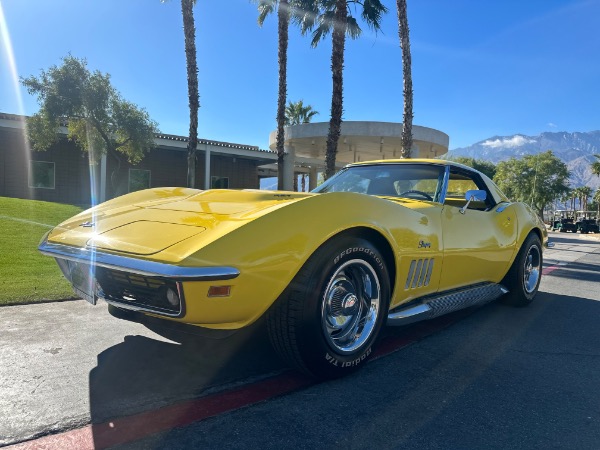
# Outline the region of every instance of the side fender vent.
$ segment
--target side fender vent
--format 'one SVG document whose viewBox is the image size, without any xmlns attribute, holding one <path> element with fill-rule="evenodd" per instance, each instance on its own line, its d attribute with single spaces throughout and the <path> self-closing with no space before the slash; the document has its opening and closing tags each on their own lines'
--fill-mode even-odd
<svg viewBox="0 0 600 450">
<path fill-rule="evenodd" d="M 431 258 L 426 259 L 412 260 L 411 262 L 408 275 L 405 286 L 405 290 L 417 288 L 428 285 L 430 281 L 435 259 Z"/>
</svg>

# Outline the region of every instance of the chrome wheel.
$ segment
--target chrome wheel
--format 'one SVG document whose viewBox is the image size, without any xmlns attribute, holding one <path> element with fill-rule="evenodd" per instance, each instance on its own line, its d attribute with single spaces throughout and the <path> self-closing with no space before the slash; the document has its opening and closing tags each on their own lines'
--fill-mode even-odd
<svg viewBox="0 0 600 450">
<path fill-rule="evenodd" d="M 381 290 L 380 282 L 377 273 L 370 264 L 361 259 L 354 259 L 346 262 L 337 268 L 327 285 L 322 298 L 321 319 L 324 334 L 328 343 L 339 353 L 350 353 L 360 348 L 368 341 L 376 326 L 378 315 L 380 314 Z"/>
<path fill-rule="evenodd" d="M 540 249 L 536 245 L 532 245 L 529 249 L 525 261 L 523 275 L 524 288 L 527 294 L 530 294 L 536 290 L 540 276 L 541 264 L 541 260 Z"/>
</svg>

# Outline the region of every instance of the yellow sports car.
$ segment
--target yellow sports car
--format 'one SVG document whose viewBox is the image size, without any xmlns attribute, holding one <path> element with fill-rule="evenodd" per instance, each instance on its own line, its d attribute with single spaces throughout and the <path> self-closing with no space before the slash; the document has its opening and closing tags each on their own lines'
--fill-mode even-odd
<svg viewBox="0 0 600 450">
<path fill-rule="evenodd" d="M 94 304 L 101 297 L 116 311 L 136 311 L 124 317 L 140 322 L 149 317 L 172 324 L 178 322 L 206 329 L 235 330 L 250 325 L 264 314 L 272 344 L 289 365 L 317 377 L 328 378 L 344 375 L 365 363 L 383 325 L 400 325 L 432 317 L 499 298 L 518 307 L 529 304 L 537 293 L 542 271 L 542 248 L 548 241 L 545 225 L 526 204 L 510 202 L 488 177 L 468 167 L 450 161 L 409 159 L 377 161 L 351 164 L 310 193 L 249 190 L 198 190 L 183 188 L 157 188 L 128 194 L 87 210 L 54 228 L 43 238 L 39 250 L 55 259 L 77 294 Z"/>
</svg>

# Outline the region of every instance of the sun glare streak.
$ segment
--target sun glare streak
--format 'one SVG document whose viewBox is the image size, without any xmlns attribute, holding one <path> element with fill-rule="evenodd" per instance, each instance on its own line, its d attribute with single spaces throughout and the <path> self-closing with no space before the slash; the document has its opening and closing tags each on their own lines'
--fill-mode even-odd
<svg viewBox="0 0 600 450">
<path fill-rule="evenodd" d="M 89 168 L 90 192 L 90 203 L 92 208 L 98 204 L 98 200 L 99 196 L 96 172 L 97 167 L 99 159 L 96 154 L 96 150 L 94 146 L 94 141 L 92 138 L 92 132 L 90 128 L 90 124 L 86 120 L 86 134 L 88 154 Z M 92 222 L 96 221 L 95 213 L 93 213 L 92 218 Z"/>
<path fill-rule="evenodd" d="M 17 66 L 9 31 L 8 26 L 2 5 L 0 1 L 0 27 L 1 49 L 7 64 L 3 65 L 8 68 L 15 98 L 17 103 L 17 114 L 24 116 L 24 105 L 19 83 L 19 79 Z M 28 163 L 31 159 L 31 149 L 27 137 L 27 125 L 25 120 L 21 118 L 23 129 L 23 147 L 26 153 L 26 159 Z M 32 188 L 29 188 L 31 195 L 32 193 Z"/>
<path fill-rule="evenodd" d="M 2 5 L 0 2 L 0 34 L 2 39 L 4 50 L 5 58 L 7 61 L 7 65 L 10 71 L 11 79 L 16 99 L 18 104 L 19 114 L 22 114 L 24 110 L 23 103 L 18 78 L 18 72 L 8 28 Z"/>
<path fill-rule="evenodd" d="M 89 170 L 90 194 L 90 207 L 93 208 L 98 204 L 98 188 L 96 176 L 96 168 L 98 159 L 96 154 L 96 150 L 94 146 L 94 142 L 91 136 L 90 124 L 86 121 L 86 137 L 87 141 Z M 88 276 L 89 280 L 95 280 L 96 247 L 95 244 L 91 246 L 89 271 Z M 97 224 L 97 212 L 93 209 L 91 220 L 93 224 Z M 95 281 L 93 286 L 90 287 L 91 291 L 96 297 L 98 288 Z M 88 242 L 93 242 L 97 239 L 101 239 L 96 231 L 94 231 L 93 236 Z"/>
</svg>

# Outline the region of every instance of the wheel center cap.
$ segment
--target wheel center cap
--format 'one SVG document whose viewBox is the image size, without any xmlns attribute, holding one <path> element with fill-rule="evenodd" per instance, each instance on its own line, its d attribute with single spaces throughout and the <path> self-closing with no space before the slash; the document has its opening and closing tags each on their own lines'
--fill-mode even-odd
<svg viewBox="0 0 600 450">
<path fill-rule="evenodd" d="M 342 303 L 343 310 L 346 315 L 352 314 L 356 307 L 358 300 L 358 298 L 353 294 L 348 294 L 344 299 Z"/>
</svg>

